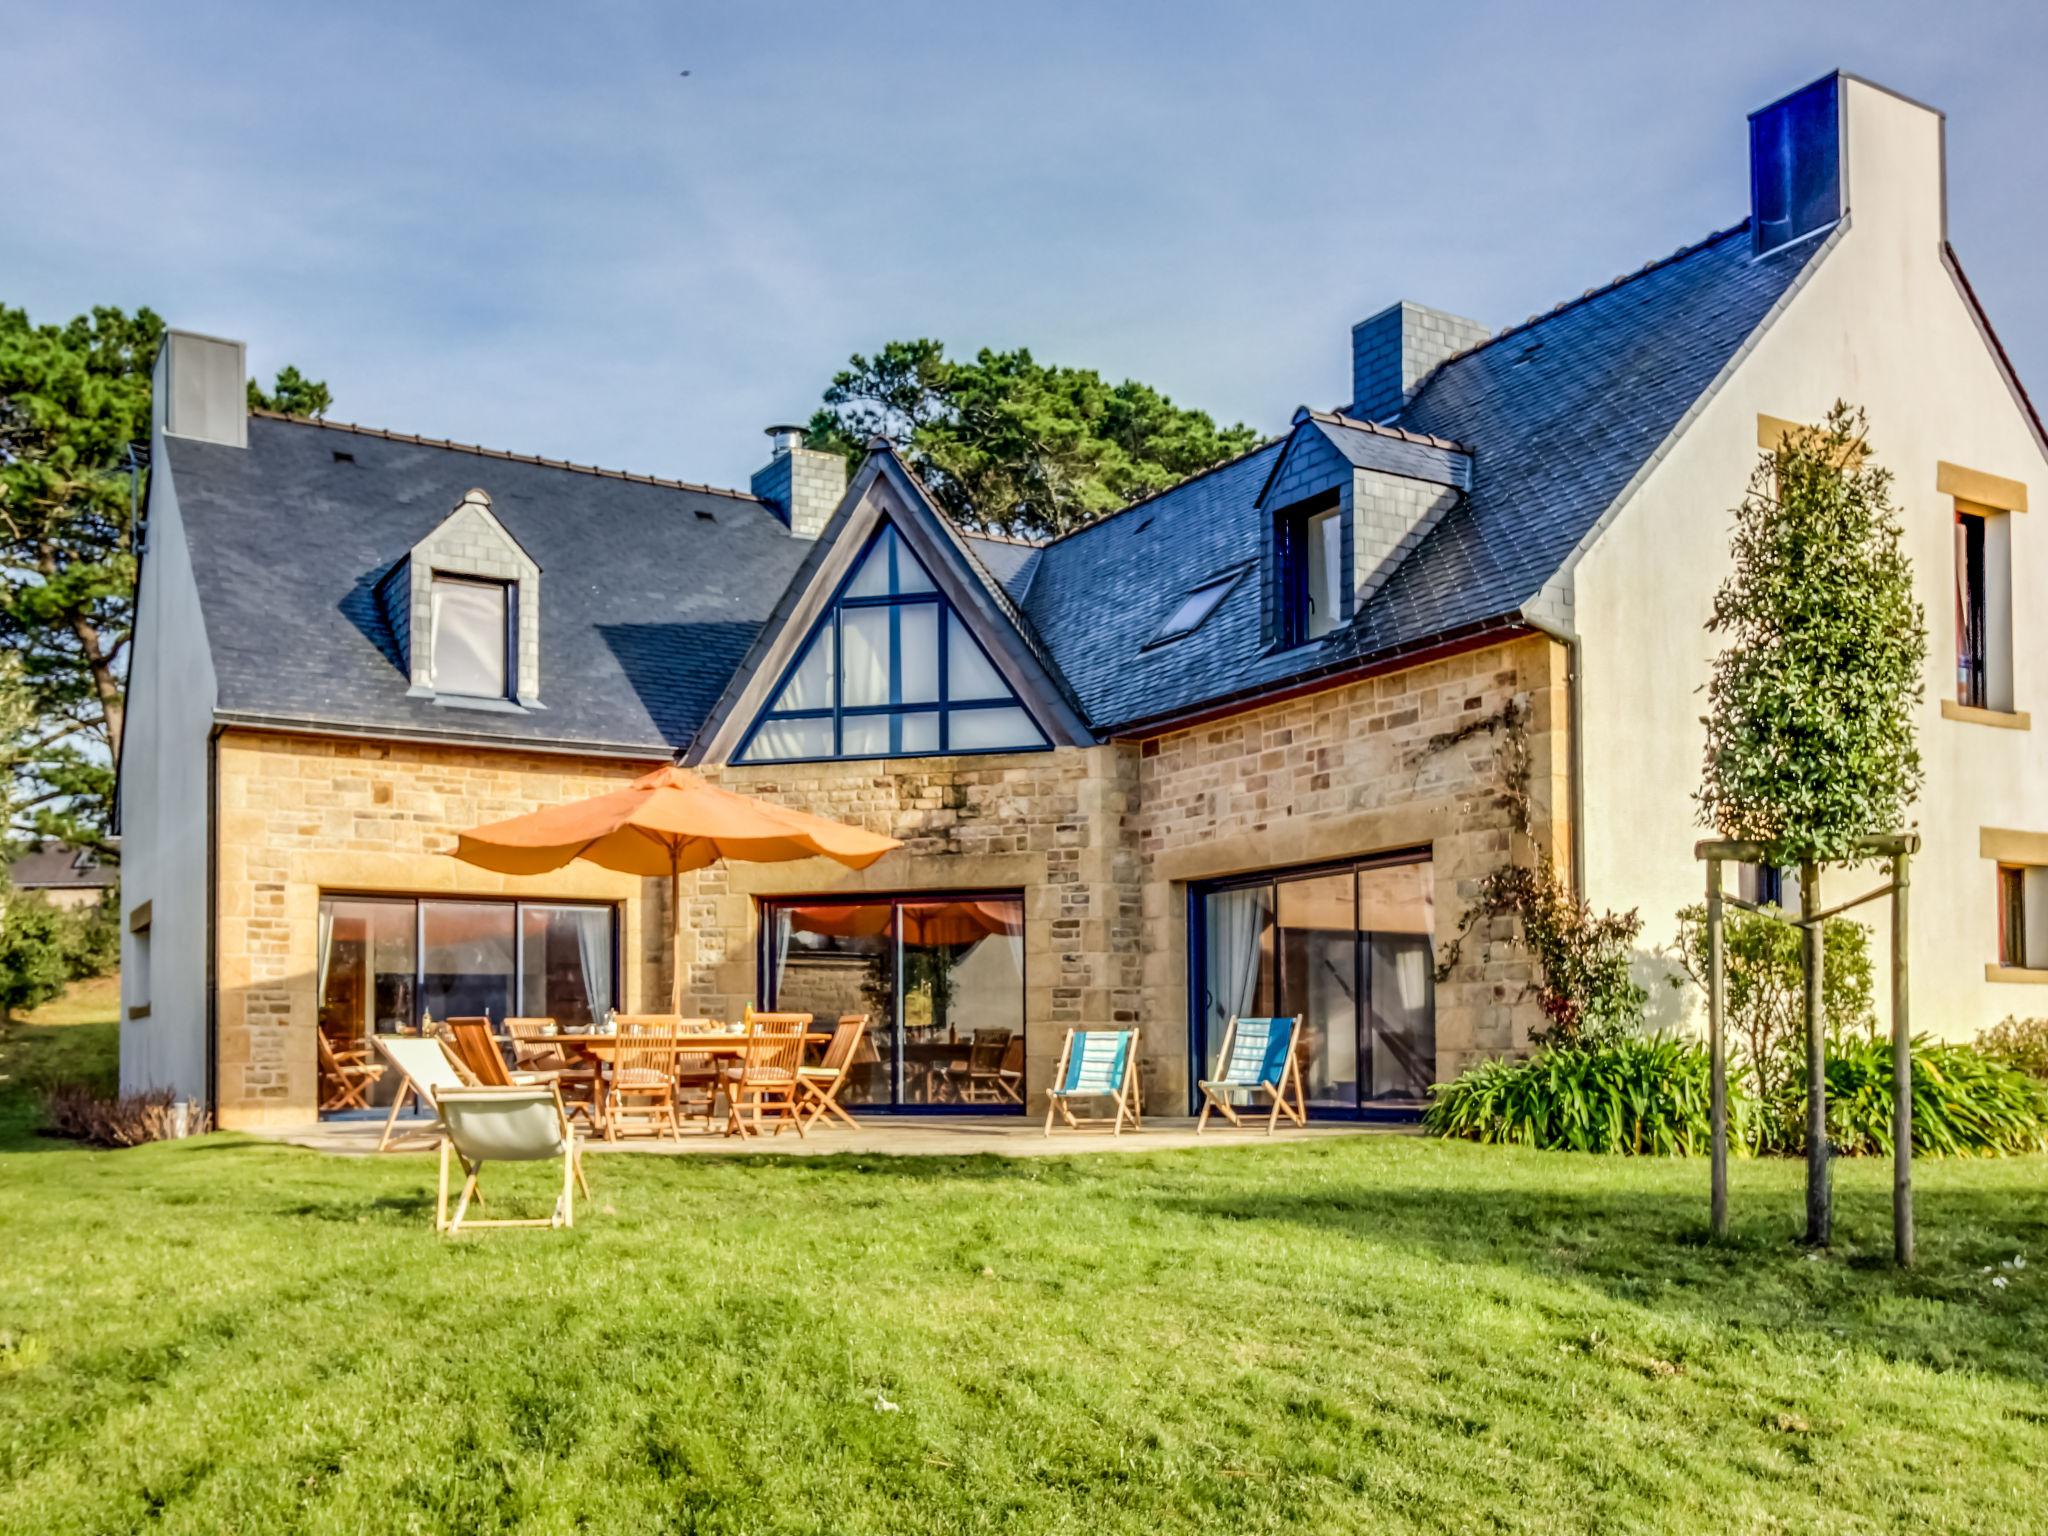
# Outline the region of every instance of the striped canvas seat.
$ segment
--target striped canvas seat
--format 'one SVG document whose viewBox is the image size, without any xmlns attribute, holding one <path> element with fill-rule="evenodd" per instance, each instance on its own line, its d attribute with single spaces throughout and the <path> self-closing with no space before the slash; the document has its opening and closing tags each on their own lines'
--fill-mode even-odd
<svg viewBox="0 0 2048 1536">
<path fill-rule="evenodd" d="M 1270 1135 L 1282 1114 L 1305 1127 L 1305 1098 L 1296 1054 L 1301 1020 L 1297 1017 L 1232 1017 L 1219 1051 L 1215 1075 L 1197 1081 L 1204 1103 L 1196 1130 L 1205 1130 L 1211 1110 L 1219 1112 L 1233 1125 L 1243 1124 L 1236 1107 L 1254 1102 L 1261 1093 L 1270 1099 L 1267 1128 Z"/>
<path fill-rule="evenodd" d="M 1082 1123 L 1072 1113 L 1071 1100 L 1078 1098 L 1108 1098 L 1115 1103 L 1113 1134 L 1120 1134 L 1127 1116 L 1135 1128 L 1141 1124 L 1135 1067 L 1139 1032 L 1135 1030 L 1068 1030 L 1053 1085 L 1047 1089 L 1048 1103 L 1045 1131 L 1049 1137 L 1057 1113 L 1069 1127 L 1079 1129 Z"/>
<path fill-rule="evenodd" d="M 1242 1018 L 1237 1020 L 1228 1051 L 1221 1061 L 1218 1076 L 1203 1081 L 1205 1087 L 1248 1089 L 1264 1085 L 1278 1086 L 1289 1055 L 1295 1023 L 1293 1018 Z"/>
</svg>

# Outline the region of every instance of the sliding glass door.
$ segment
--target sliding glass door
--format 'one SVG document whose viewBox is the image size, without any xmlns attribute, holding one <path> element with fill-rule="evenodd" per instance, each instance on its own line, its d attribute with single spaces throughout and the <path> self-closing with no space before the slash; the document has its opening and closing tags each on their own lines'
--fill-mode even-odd
<svg viewBox="0 0 2048 1536">
<path fill-rule="evenodd" d="M 319 1029 L 337 1049 L 366 1046 L 372 1036 L 416 1028 L 422 1018 L 547 1016 L 567 1028 L 586 1027 L 613 1007 L 616 994 L 616 910 L 608 905 L 330 895 L 319 902 L 316 988 Z M 372 1095 L 373 1102 L 387 1102 L 396 1084 L 384 1083 Z"/>
<path fill-rule="evenodd" d="M 1204 1073 L 1212 1066 L 1226 1025 L 1232 1016 L 1300 1015 L 1304 1021 L 1299 1052 L 1307 1098 L 1313 1108 L 1339 1113 L 1422 1100 L 1435 1076 L 1432 871 L 1427 855 L 1412 854 L 1308 869 L 1270 871 L 1199 887 L 1194 892 L 1196 1043 Z"/>
<path fill-rule="evenodd" d="M 1015 894 L 935 896 L 764 902 L 761 994 L 767 1007 L 809 1013 L 823 1026 L 849 1013 L 866 1013 L 871 1021 L 842 1099 L 871 1107 L 1021 1112 L 1024 1051 L 1023 910 Z"/>
</svg>

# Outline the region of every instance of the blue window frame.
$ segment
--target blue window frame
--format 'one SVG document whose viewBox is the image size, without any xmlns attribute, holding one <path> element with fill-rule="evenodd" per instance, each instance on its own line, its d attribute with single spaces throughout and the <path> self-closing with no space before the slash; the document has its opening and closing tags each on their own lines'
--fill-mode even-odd
<svg viewBox="0 0 2048 1536">
<path fill-rule="evenodd" d="M 1050 742 L 969 629 L 893 526 L 885 521 L 873 535 L 834 600 L 778 683 L 768 708 L 754 722 L 736 757 L 743 763 L 1044 750 Z"/>
</svg>

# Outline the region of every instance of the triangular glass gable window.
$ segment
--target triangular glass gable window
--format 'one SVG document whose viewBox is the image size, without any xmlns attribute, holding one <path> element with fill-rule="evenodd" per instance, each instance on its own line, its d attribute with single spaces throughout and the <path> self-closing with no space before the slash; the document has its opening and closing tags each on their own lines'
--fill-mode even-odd
<svg viewBox="0 0 2048 1536">
<path fill-rule="evenodd" d="M 759 762 L 1046 749 L 1049 740 L 894 526 L 885 521 L 874 534 L 828 610 L 810 634 L 742 746 L 738 761 Z"/>
</svg>

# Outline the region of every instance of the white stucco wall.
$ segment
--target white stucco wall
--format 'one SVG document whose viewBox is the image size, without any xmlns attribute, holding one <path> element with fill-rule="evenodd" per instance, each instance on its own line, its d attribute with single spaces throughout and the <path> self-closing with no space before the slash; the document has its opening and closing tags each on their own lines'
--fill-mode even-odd
<svg viewBox="0 0 2048 1536">
<path fill-rule="evenodd" d="M 1926 700 L 1918 723 L 1927 779 L 1916 813 L 1925 849 L 1915 864 L 1912 902 L 1915 1029 L 1963 1039 L 2009 1014 L 2048 1014 L 2048 988 L 1988 982 L 1985 965 L 1997 958 L 1994 865 L 1979 856 L 1980 827 L 2048 832 L 2048 659 L 2039 628 L 2048 617 L 2048 462 L 1944 260 L 1939 116 L 1860 82 L 1844 80 L 1849 221 L 1839 240 L 1581 561 L 1573 585 L 1581 647 L 1587 892 L 1597 905 L 1641 908 L 1647 949 L 1670 944 L 1676 909 L 1701 897 L 1704 876 L 1691 851 L 1700 836 L 1691 797 L 1700 781 L 1705 683 L 1718 642 L 1704 631 L 1714 591 L 1727 572 L 1730 516 L 1758 454 L 1758 416 L 1816 422 L 1838 397 L 1867 408 L 1876 460 L 1891 469 L 1929 632 Z M 1942 717 L 1939 701 L 1955 698 L 1953 500 L 1936 489 L 1939 460 L 2026 483 L 2037 510 L 2011 517 L 2014 708 L 2035 713 L 2032 730 L 2001 729 Z M 1867 870 L 1823 882 L 1830 900 L 1879 883 Z M 1870 909 L 1879 961 L 1888 955 L 1882 905 Z"/>
<path fill-rule="evenodd" d="M 158 430 L 153 445 L 147 547 L 142 567 L 120 782 L 122 841 L 122 1007 L 120 1076 L 124 1090 L 169 1087 L 190 1098 L 206 1097 L 206 1027 L 208 739 L 217 689 L 164 434 Z M 147 902 L 151 915 L 146 972 L 130 919 Z M 131 1016 L 146 1005 L 147 1017 Z"/>
</svg>

